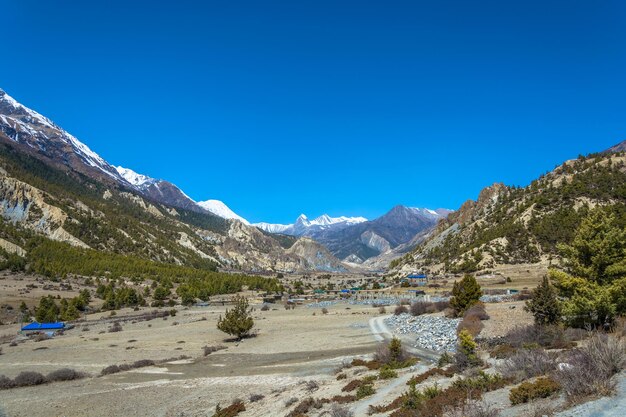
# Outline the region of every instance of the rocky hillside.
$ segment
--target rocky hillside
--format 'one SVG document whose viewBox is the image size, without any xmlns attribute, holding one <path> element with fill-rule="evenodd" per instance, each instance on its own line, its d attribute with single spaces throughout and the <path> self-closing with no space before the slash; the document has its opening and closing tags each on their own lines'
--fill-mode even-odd
<svg viewBox="0 0 626 417">
<path fill-rule="evenodd" d="M 5 258 L 8 252 L 29 257 L 39 245 L 53 243 L 70 246 L 77 257 L 88 256 L 80 250 L 91 250 L 163 263 L 211 270 L 216 268 L 250 271 L 300 271 L 305 270 L 344 271 L 345 267 L 319 244 L 309 239 L 300 242 L 270 235 L 236 220 L 227 220 L 213 214 L 199 206 L 174 185 L 166 181 L 153 179 L 123 168 L 115 168 L 50 120 L 23 106 L 0 90 L 0 249 L 0 258 Z M 46 261 L 29 258 L 30 262 Z M 291 249 L 296 242 L 299 250 Z"/>
<path fill-rule="evenodd" d="M 523 188 L 495 184 L 482 190 L 476 201 L 469 200 L 458 210 L 439 223 L 431 235 L 414 250 L 401 258 L 391 262 L 391 275 L 398 275 L 417 270 L 436 273 L 445 272 L 451 273 L 472 272 L 489 269 L 499 265 L 558 261 L 557 243 L 570 241 L 576 228 L 589 209 L 599 205 L 605 206 L 626 224 L 626 155 L 624 151 L 625 141 L 604 152 L 568 161 Z"/>
</svg>

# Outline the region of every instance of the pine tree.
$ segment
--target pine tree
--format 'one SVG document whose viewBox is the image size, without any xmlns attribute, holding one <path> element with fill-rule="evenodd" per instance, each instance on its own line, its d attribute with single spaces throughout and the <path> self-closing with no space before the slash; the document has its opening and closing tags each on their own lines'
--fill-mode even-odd
<svg viewBox="0 0 626 417">
<path fill-rule="evenodd" d="M 532 298 L 526 302 L 525 310 L 533 314 L 534 318 L 535 324 L 540 325 L 555 324 L 559 322 L 561 318 L 561 307 L 556 295 L 555 289 L 550 284 L 547 276 L 544 276 L 542 283 L 532 292 Z"/>
<path fill-rule="evenodd" d="M 457 316 L 462 316 L 467 309 L 478 302 L 482 294 L 481 288 L 474 276 L 467 273 L 460 282 L 454 282 L 452 292 L 452 297 L 450 300 L 450 306 L 454 309 Z"/>
<path fill-rule="evenodd" d="M 220 315 L 217 325 L 218 329 L 239 339 L 247 336 L 254 325 L 251 315 L 251 309 L 248 308 L 249 304 L 246 298 L 242 296 L 235 296 L 233 309 L 227 309 L 224 318 Z"/>
</svg>

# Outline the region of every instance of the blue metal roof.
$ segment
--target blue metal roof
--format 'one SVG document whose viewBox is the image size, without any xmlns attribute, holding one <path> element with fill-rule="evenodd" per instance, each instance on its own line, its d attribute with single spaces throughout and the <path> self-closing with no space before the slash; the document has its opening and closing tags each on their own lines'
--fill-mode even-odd
<svg viewBox="0 0 626 417">
<path fill-rule="evenodd" d="M 414 275 L 416 274 L 412 274 L 407 277 L 410 278 L 417 279 L 415 278 L 424 279 L 428 277 L 424 274 Z"/>
<path fill-rule="evenodd" d="M 24 326 L 23 326 L 21 330 L 57 330 L 64 329 L 65 327 L 65 323 L 61 322 L 49 323 L 40 323 L 34 322 Z"/>
</svg>

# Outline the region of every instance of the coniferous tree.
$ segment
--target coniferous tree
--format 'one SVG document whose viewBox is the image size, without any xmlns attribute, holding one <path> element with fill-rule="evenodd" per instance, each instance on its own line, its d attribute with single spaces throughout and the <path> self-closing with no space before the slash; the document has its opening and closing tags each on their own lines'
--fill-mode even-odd
<svg viewBox="0 0 626 417">
<path fill-rule="evenodd" d="M 474 276 L 467 273 L 460 282 L 454 282 L 452 292 L 452 297 L 450 300 L 450 306 L 454 309 L 457 316 L 462 316 L 467 309 L 478 302 L 482 295 L 482 291 Z"/>
<path fill-rule="evenodd" d="M 561 317 L 561 310 L 559 301 L 557 298 L 555 289 L 550 284 L 547 276 L 544 276 L 542 283 L 532 292 L 532 298 L 526 302 L 525 310 L 533 314 L 535 323 L 539 325 L 555 324 L 559 322 Z"/>
<path fill-rule="evenodd" d="M 227 309 L 224 317 L 220 316 L 218 320 L 217 327 L 218 329 L 239 339 L 247 336 L 254 325 L 247 299 L 242 296 L 235 296 L 234 301 L 235 305 L 231 310 Z"/>
</svg>

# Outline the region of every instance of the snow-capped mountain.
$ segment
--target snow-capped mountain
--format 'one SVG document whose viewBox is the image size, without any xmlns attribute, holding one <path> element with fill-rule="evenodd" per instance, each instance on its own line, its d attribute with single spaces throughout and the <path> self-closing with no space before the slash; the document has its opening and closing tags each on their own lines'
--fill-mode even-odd
<svg viewBox="0 0 626 417">
<path fill-rule="evenodd" d="M 297 236 L 313 236 L 318 232 L 330 229 L 340 229 L 352 225 L 368 221 L 363 217 L 350 217 L 342 216 L 333 218 L 326 214 L 324 214 L 310 221 L 306 215 L 301 214 L 292 225 L 263 223 L 263 222 L 252 225 L 271 233 L 279 233 Z"/>
<path fill-rule="evenodd" d="M 240 221 L 247 225 L 251 224 L 248 221 L 231 210 L 226 204 L 221 201 L 217 200 L 205 200 L 207 201 L 197 202 L 198 205 L 204 209 L 220 217 L 227 219 L 235 219 Z"/>
<path fill-rule="evenodd" d="M 145 175 L 139 174 L 132 170 L 121 166 L 114 167 L 118 173 L 127 181 L 132 185 L 136 187 L 141 189 L 146 188 L 150 185 L 158 182 L 158 180 Z"/>
<path fill-rule="evenodd" d="M 0 88 L 0 132 L 16 144 L 21 145 L 21 149 L 32 155 L 57 165 L 62 164 L 89 176 L 111 180 L 123 183 L 127 182 L 118 174 L 117 170 L 82 142 L 55 124 L 49 119 L 19 103 Z"/>
</svg>

